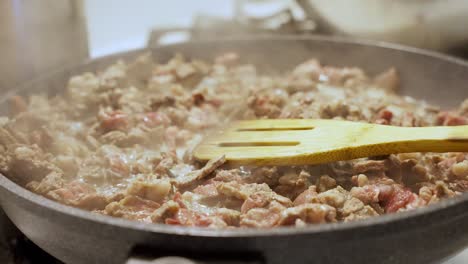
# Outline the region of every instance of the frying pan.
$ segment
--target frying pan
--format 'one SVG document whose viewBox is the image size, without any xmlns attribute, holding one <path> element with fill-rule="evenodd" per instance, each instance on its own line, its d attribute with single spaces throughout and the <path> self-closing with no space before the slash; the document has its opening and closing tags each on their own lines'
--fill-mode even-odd
<svg viewBox="0 0 468 264">
<path fill-rule="evenodd" d="M 468 244 L 468 193 L 421 209 L 348 223 L 335 223 L 295 228 L 218 230 L 202 228 L 148 224 L 109 217 L 62 205 L 30 192 L 0 174 L 0 201 L 5 212 L 18 228 L 36 244 L 65 263 L 142 263 L 166 256 L 179 256 L 201 263 L 430 263 L 438 263 L 464 249 Z M 403 86 L 400 92 L 446 107 L 454 107 L 468 96 L 468 63 L 451 57 L 401 46 L 376 42 L 358 41 L 318 36 L 310 37 L 266 37 L 199 41 L 158 47 L 149 49 L 157 61 L 166 61 L 178 51 L 189 57 L 208 59 L 225 51 L 234 51 L 239 53 L 244 62 L 259 65 L 262 72 L 270 72 L 289 69 L 308 58 L 316 57 L 326 64 L 360 67 L 373 75 L 393 65 L 400 71 Z M 10 93 L 27 94 L 41 91 L 55 94 L 63 90 L 69 77 L 82 72 L 99 70 L 120 58 L 127 59 L 133 58 L 145 50 L 137 50 L 90 61 L 70 69 L 61 70 L 43 78 L 36 80 L 16 89 Z M 5 95 L 0 104 L 0 111 L 7 112 L 6 98 L 10 95 Z"/>
</svg>

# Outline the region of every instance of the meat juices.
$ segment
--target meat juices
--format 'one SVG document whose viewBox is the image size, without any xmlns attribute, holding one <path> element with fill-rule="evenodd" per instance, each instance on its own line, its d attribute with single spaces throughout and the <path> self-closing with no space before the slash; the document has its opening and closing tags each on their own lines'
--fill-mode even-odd
<svg viewBox="0 0 468 264">
<path fill-rule="evenodd" d="M 341 221 L 351 221 L 418 208 L 468 191 L 468 153 L 408 153 L 310 166 L 229 167 L 222 156 L 202 165 L 193 158 L 192 151 L 205 135 L 233 120 L 263 118 L 319 118 L 358 121 L 399 126 L 460 125 L 468 124 L 468 98 L 456 109 L 441 110 L 422 101 L 398 95 L 399 78 L 396 69 L 392 68 L 372 79 L 359 68 L 340 68 L 322 65 L 316 60 L 308 60 L 285 74 L 266 75 L 256 71 L 256 66 L 241 64 L 239 54 L 229 53 L 217 57 L 212 64 L 198 60 L 188 61 L 178 54 L 165 64 L 154 63 L 148 53 L 129 63 L 120 61 L 102 71 L 72 77 L 64 94 L 53 97 L 38 94 L 25 98 L 16 95 L 10 100 L 13 116 L 0 118 L 0 172 L 32 191 L 61 203 L 106 215 L 151 223 L 218 228 L 246 227 L 267 228 L 278 226 L 300 226 Z"/>
</svg>

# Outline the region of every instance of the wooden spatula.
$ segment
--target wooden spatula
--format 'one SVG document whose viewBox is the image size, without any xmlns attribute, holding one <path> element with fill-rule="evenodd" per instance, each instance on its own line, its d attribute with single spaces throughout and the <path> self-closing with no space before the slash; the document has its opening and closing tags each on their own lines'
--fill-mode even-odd
<svg viewBox="0 0 468 264">
<path fill-rule="evenodd" d="M 262 120 L 251 120 L 235 122 L 222 131 L 208 137 L 194 150 L 194 157 L 199 160 L 207 160 L 224 155 L 229 162 L 239 164 L 266 165 L 297 165 L 314 164 L 365 157 L 397 153 L 418 152 L 468 152 L 468 126 L 414 127 L 400 127 L 345 121 L 313 119 L 266 119 Z"/>
</svg>

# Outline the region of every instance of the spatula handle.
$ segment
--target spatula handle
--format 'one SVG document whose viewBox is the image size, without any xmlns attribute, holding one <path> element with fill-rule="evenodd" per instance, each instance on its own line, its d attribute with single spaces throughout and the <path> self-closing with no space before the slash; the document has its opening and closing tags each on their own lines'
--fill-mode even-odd
<svg viewBox="0 0 468 264">
<path fill-rule="evenodd" d="M 374 155 L 409 152 L 468 152 L 468 125 L 463 126 L 451 126 L 429 127 L 403 127 L 381 126 L 377 126 L 365 133 L 358 143 L 368 147 Z"/>
</svg>

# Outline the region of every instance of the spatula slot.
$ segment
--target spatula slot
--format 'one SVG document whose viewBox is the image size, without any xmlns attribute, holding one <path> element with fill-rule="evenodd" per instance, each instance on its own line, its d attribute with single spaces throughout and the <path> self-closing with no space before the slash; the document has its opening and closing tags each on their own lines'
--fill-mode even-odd
<svg viewBox="0 0 468 264">
<path fill-rule="evenodd" d="M 299 145 L 300 142 L 223 142 L 218 144 L 219 147 L 244 147 L 263 146 L 267 146 L 265 147 L 272 146 L 294 146 Z"/>
</svg>

